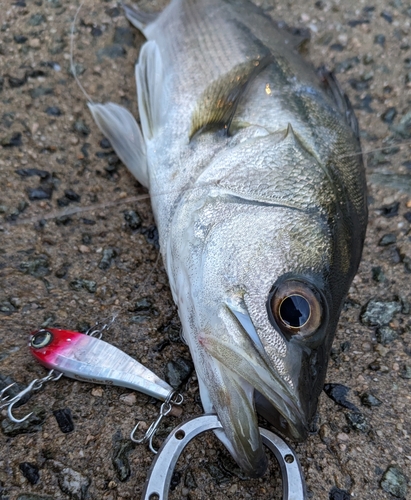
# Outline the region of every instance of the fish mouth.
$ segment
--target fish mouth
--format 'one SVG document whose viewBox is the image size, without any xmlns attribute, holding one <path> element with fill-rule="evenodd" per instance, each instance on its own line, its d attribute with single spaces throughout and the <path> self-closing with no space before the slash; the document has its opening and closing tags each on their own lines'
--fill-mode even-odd
<svg viewBox="0 0 411 500">
<path fill-rule="evenodd" d="M 222 309 L 220 316 L 225 325 L 225 334 L 205 336 L 201 342 L 222 375 L 223 382 L 217 393 L 211 398 L 214 408 L 223 426 L 225 435 L 217 434 L 240 466 L 249 476 L 258 477 L 264 473 L 266 462 L 258 427 L 256 410 L 275 427 L 276 431 L 294 441 L 301 441 L 307 438 L 309 431 L 309 417 L 295 387 L 279 373 L 265 351 L 249 315 L 245 310 L 226 303 Z"/>
<path fill-rule="evenodd" d="M 301 402 L 298 394 L 291 384 L 285 381 L 274 367 L 268 356 L 260 339 L 249 315 L 245 310 L 240 311 L 227 303 L 227 309 L 232 316 L 238 321 L 239 326 L 243 333 L 247 335 L 252 342 L 259 355 L 255 357 L 255 361 L 266 368 L 273 380 L 268 389 L 265 379 L 260 382 L 248 380 L 254 386 L 255 392 L 255 405 L 258 412 L 276 428 L 280 432 L 287 437 L 297 441 L 302 441 L 307 438 L 309 430 L 309 419 L 303 409 L 304 405 Z"/>
</svg>

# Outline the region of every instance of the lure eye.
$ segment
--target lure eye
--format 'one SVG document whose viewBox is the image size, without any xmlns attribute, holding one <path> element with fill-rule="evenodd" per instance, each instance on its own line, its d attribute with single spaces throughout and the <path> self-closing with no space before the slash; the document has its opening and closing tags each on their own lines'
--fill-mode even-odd
<svg viewBox="0 0 411 500">
<path fill-rule="evenodd" d="M 52 333 L 46 330 L 41 330 L 32 336 L 31 341 L 31 343 L 30 341 L 32 347 L 36 349 L 42 348 L 45 347 L 50 344 L 53 339 Z"/>
<path fill-rule="evenodd" d="M 270 293 L 267 304 L 268 313 L 271 323 L 279 328 L 287 336 L 298 334 L 306 337 L 315 333 L 321 324 L 323 314 L 320 295 L 312 286 L 301 281 L 293 280 L 285 281 L 274 287 Z"/>
</svg>

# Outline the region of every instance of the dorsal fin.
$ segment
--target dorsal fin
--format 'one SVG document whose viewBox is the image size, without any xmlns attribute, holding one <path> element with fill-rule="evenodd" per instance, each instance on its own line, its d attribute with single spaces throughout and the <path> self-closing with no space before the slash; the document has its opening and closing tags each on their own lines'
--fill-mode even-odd
<svg viewBox="0 0 411 500">
<path fill-rule="evenodd" d="M 206 89 L 198 101 L 196 108 L 192 115 L 190 135 L 190 140 L 198 131 L 210 128 L 225 128 L 229 133 L 229 128 L 239 102 L 241 98 L 244 94 L 248 86 L 254 79 L 259 74 L 274 60 L 270 53 L 262 58 L 253 59 L 238 65 L 233 68 L 221 78 L 211 83 Z"/>
<path fill-rule="evenodd" d="M 160 13 L 154 12 L 146 12 L 140 9 L 134 5 L 130 6 L 130 5 L 123 4 L 123 8 L 127 19 L 139 30 L 144 34 L 145 28 L 150 24 L 154 22 L 158 17 Z"/>
<path fill-rule="evenodd" d="M 147 42 L 143 45 L 135 71 L 138 93 L 138 104 L 141 122 L 144 137 L 147 141 L 154 136 L 160 125 L 161 121 L 162 102 L 163 92 L 163 66 L 160 52 L 157 43 L 152 40 Z"/>
</svg>

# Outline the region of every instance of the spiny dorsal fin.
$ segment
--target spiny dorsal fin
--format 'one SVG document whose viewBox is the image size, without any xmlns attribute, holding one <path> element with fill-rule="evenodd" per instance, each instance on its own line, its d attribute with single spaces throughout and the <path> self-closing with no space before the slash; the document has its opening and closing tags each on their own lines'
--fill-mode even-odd
<svg viewBox="0 0 411 500">
<path fill-rule="evenodd" d="M 205 129 L 214 128 L 225 128 L 229 133 L 229 128 L 240 100 L 251 81 L 269 65 L 274 60 L 270 54 L 259 59 L 255 59 L 239 64 L 219 79 L 211 83 L 204 92 L 198 101 L 196 108 L 192 115 L 190 135 L 190 139 L 198 132 Z"/>
<path fill-rule="evenodd" d="M 148 41 L 143 45 L 135 71 L 138 93 L 138 104 L 141 122 L 144 137 L 147 141 L 154 136 L 161 123 L 161 116 L 163 92 L 163 66 L 160 52 L 156 41 Z"/>
<path fill-rule="evenodd" d="M 123 8 L 126 16 L 130 23 L 134 25 L 137 29 L 144 33 L 145 27 L 154 22 L 158 17 L 160 13 L 154 12 L 146 12 L 140 9 L 134 5 L 129 5 L 123 4 Z"/>
</svg>

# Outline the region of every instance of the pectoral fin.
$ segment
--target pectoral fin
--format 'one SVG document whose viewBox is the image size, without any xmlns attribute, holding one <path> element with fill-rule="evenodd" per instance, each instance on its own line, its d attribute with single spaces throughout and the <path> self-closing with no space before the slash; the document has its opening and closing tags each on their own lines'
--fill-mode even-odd
<svg viewBox="0 0 411 500">
<path fill-rule="evenodd" d="M 267 54 L 261 57 L 251 60 L 236 66 L 219 79 L 211 83 L 200 98 L 193 113 L 191 123 L 190 139 L 198 132 L 205 129 L 214 128 L 225 128 L 228 133 L 239 102 L 246 91 L 249 85 L 273 60 L 271 54 Z"/>
<path fill-rule="evenodd" d="M 149 181 L 146 156 L 146 145 L 139 127 L 132 114 L 126 109 L 114 103 L 100 104 L 95 104 L 89 103 L 88 106 L 96 123 L 102 132 L 109 140 L 116 153 L 121 160 L 142 185 L 149 188 Z"/>
</svg>

